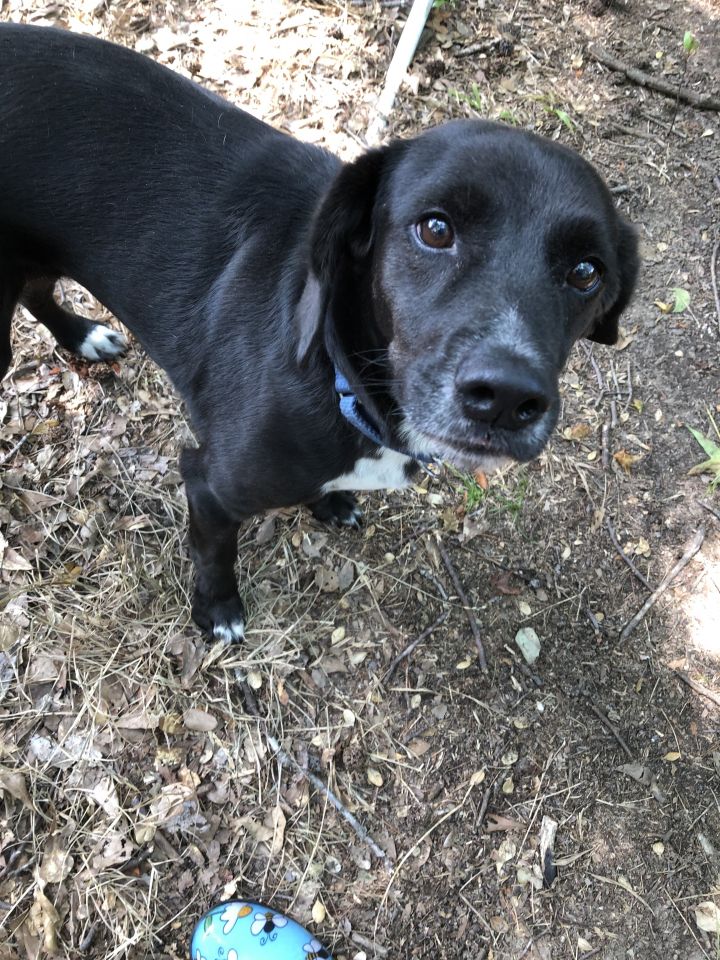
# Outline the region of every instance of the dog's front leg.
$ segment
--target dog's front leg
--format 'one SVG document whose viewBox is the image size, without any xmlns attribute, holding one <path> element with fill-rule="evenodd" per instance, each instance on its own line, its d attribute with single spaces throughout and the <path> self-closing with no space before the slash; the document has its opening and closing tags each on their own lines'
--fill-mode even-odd
<svg viewBox="0 0 720 960">
<path fill-rule="evenodd" d="M 201 450 L 184 449 L 181 456 L 180 465 L 185 484 L 189 510 L 189 541 L 191 558 L 195 568 L 195 590 L 191 615 L 200 628 L 215 638 L 228 642 L 242 641 L 244 634 L 244 609 L 238 594 L 234 565 L 237 557 L 237 536 L 241 519 L 228 514 L 210 488 L 203 467 Z"/>
</svg>

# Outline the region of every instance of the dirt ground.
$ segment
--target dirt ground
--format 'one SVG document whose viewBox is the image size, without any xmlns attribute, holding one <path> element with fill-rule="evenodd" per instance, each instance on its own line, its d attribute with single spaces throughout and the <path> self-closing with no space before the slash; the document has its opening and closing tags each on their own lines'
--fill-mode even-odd
<svg viewBox="0 0 720 960">
<path fill-rule="evenodd" d="M 644 88 L 592 58 L 593 43 L 652 76 L 709 97 L 720 95 L 720 6 L 713 0 L 444 1 L 436 6 L 388 132 L 405 136 L 450 117 L 489 116 L 534 129 L 578 149 L 598 166 L 640 233 L 644 266 L 617 348 L 577 346 L 566 374 L 562 425 L 540 461 L 479 482 L 441 469 L 407 493 L 363 497 L 366 523 L 362 533 L 324 531 L 305 511 L 285 511 L 250 524 L 241 535 L 240 569 L 251 618 L 245 647 L 211 649 L 188 621 L 190 571 L 184 547 L 185 508 L 176 459 L 189 428 L 165 379 L 137 348 L 119 366 L 88 366 L 58 352 L 46 332 L 17 315 L 14 365 L 0 398 L 0 958 L 185 958 L 192 925 L 206 908 L 230 896 L 261 900 L 307 924 L 338 958 L 549 960 L 579 958 L 720 958 L 720 496 L 691 468 L 707 458 L 688 426 L 720 444 L 720 310 L 711 283 L 711 258 L 720 233 L 720 126 L 717 115 Z M 73 3 L 0 0 L 0 18 L 62 25 L 125 43 L 202 81 L 275 125 L 349 156 L 358 152 L 406 12 L 401 5 L 360 2 L 93 0 Z M 325 783 L 385 852 L 379 858 L 331 806 Z M 541 654 L 529 668 L 515 642 L 517 632 L 534 628 Z M 104 312 L 86 293 L 67 283 L 64 295 L 94 317 Z M 435 630 L 387 677 L 393 658 L 433 624 Z M 661 583 L 667 587 L 630 633 L 623 630 Z M 470 619 L 477 624 L 490 668 L 479 670 Z M 667 585 L 664 579 L 690 546 L 701 547 Z M 698 43 L 689 55 L 682 44 L 688 30 Z M 297 766 L 275 755 L 279 743 Z M 323 781 L 310 786 L 299 767 Z"/>
</svg>

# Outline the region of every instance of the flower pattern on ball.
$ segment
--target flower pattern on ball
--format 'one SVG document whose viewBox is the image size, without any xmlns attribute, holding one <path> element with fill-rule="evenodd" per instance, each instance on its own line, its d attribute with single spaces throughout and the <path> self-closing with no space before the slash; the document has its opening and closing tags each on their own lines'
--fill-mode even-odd
<svg viewBox="0 0 720 960">
<path fill-rule="evenodd" d="M 252 912 L 252 908 L 246 904 L 242 903 L 230 903 L 225 908 L 220 916 L 220 920 L 224 925 L 223 932 L 225 936 L 230 934 L 238 920 L 247 916 Z"/>
</svg>

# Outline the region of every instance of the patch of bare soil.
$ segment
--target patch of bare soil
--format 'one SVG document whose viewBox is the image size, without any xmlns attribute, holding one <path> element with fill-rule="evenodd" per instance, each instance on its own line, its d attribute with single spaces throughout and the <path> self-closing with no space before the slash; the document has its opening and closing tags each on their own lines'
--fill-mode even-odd
<svg viewBox="0 0 720 960">
<path fill-rule="evenodd" d="M 592 58 L 593 43 L 651 76 L 705 95 L 719 96 L 720 12 L 714 1 L 438 2 L 390 128 L 402 136 L 455 116 L 488 116 L 531 128 L 576 147 L 599 167 L 641 234 L 645 267 L 617 349 L 577 347 L 565 377 L 562 426 L 541 461 L 480 483 L 441 471 L 407 494 L 367 497 L 362 534 L 323 531 L 301 510 L 258 519 L 243 532 L 239 561 L 251 613 L 247 644 L 232 651 L 208 647 L 188 622 L 189 568 L 183 544 L 184 507 L 176 454 L 188 431 L 172 390 L 138 348 L 120 366 L 89 366 L 59 355 L 45 332 L 18 315 L 14 366 L 0 397 L 0 958 L 186 958 L 190 931 L 204 908 L 234 895 L 263 900 L 309 924 L 338 958 L 537 959 L 586 957 L 696 960 L 720 957 L 720 675 L 720 499 L 690 467 L 708 458 L 688 427 L 720 444 L 719 312 L 711 282 L 711 257 L 720 233 L 719 117 L 639 85 Z M 204 82 L 278 126 L 349 156 L 358 151 L 405 14 L 402 6 L 356 2 L 40 2 L 4 0 L 0 17 L 61 25 L 123 42 Z M 313 772 L 368 829 L 386 855 L 378 857 L 298 769 Z M 529 666 L 515 642 L 521 627 L 536 631 L 540 656 Z M 70 283 L 64 295 L 95 316 L 102 308 Z M 479 627 L 490 671 L 479 670 L 470 619 Z M 434 630 L 387 676 L 396 655 L 432 625 Z M 700 547 L 668 584 L 667 577 L 692 540 Z M 666 587 L 630 633 L 625 627 L 660 586 Z M 696 37 L 697 51 L 683 52 L 685 31 Z M 296 764 L 276 759 L 280 744 Z"/>
</svg>

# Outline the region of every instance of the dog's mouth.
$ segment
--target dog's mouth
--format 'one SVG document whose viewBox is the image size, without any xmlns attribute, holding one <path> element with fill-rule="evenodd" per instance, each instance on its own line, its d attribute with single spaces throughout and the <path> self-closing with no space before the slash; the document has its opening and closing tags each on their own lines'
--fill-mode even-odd
<svg viewBox="0 0 720 960">
<path fill-rule="evenodd" d="M 424 430 L 418 430 L 406 421 L 401 431 L 411 453 L 423 459 L 428 458 L 451 463 L 459 469 L 472 471 L 480 469 L 485 470 L 499 469 L 518 458 L 514 456 L 488 433 L 472 439 L 446 436 Z"/>
<path fill-rule="evenodd" d="M 490 471 L 501 468 L 512 462 L 524 463 L 535 459 L 545 446 L 556 418 L 550 415 L 543 424 L 538 424 L 526 431 L 509 431 L 495 428 L 489 425 L 481 430 L 476 429 L 464 430 L 460 424 L 456 430 L 439 430 L 424 426 L 418 429 L 406 415 L 400 431 L 409 451 L 420 459 L 429 458 L 450 463 L 461 470 L 471 472 L 477 470 Z"/>
</svg>

